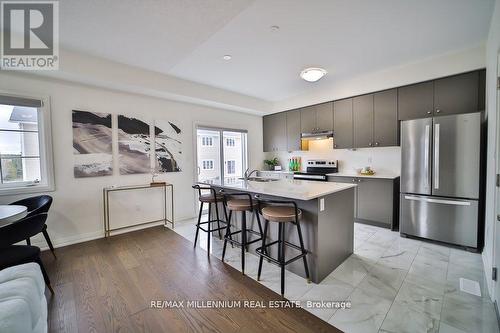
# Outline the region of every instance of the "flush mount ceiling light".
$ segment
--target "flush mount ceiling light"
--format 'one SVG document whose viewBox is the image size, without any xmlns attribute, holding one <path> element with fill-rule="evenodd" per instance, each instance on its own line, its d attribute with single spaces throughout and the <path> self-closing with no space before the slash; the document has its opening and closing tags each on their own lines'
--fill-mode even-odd
<svg viewBox="0 0 500 333">
<path fill-rule="evenodd" d="M 300 73 L 300 77 L 305 80 L 309 82 L 315 82 L 319 80 L 325 75 L 327 74 L 327 71 L 321 68 L 306 68 Z"/>
<path fill-rule="evenodd" d="M 232 56 L 230 55 L 224 55 L 222 58 L 225 60 L 231 60 L 232 58 Z"/>
</svg>

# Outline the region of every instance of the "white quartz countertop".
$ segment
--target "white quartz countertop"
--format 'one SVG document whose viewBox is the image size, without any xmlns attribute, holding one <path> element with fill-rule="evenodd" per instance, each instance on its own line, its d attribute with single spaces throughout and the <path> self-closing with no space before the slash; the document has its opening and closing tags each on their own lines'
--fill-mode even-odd
<svg viewBox="0 0 500 333">
<path fill-rule="evenodd" d="M 354 184 L 331 182 L 323 182 L 302 180 L 286 179 L 280 179 L 274 181 L 266 182 L 262 182 L 238 180 L 222 184 L 218 183 L 205 184 L 227 189 L 238 190 L 245 192 L 249 192 L 299 200 L 311 200 L 331 194 L 349 189 L 358 186 Z"/>
<path fill-rule="evenodd" d="M 401 176 L 397 175 L 384 173 L 376 173 L 373 175 L 364 175 L 358 174 L 354 172 L 340 172 L 338 173 L 333 173 L 327 174 L 327 176 L 338 177 L 348 177 L 365 178 L 386 179 L 395 179 Z"/>
</svg>

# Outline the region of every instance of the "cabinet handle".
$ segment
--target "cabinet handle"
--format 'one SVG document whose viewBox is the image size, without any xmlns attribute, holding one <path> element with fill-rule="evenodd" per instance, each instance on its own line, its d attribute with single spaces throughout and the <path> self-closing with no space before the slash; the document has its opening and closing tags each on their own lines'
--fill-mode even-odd
<svg viewBox="0 0 500 333">
<path fill-rule="evenodd" d="M 334 148 L 337 148 L 337 144 L 334 144 Z"/>
<path fill-rule="evenodd" d="M 376 141 L 375 146 L 379 146 L 379 143 L 377 142 Z"/>
<path fill-rule="evenodd" d="M 361 179 L 358 179 L 357 182 L 360 183 L 361 181 Z"/>
<path fill-rule="evenodd" d="M 371 147 L 372 145 L 371 141 L 368 145 Z"/>
<path fill-rule="evenodd" d="M 431 111 L 427 111 L 427 114 L 431 114 L 433 112 Z"/>
<path fill-rule="evenodd" d="M 440 113 L 442 111 L 440 109 L 436 109 L 436 113 Z"/>
</svg>

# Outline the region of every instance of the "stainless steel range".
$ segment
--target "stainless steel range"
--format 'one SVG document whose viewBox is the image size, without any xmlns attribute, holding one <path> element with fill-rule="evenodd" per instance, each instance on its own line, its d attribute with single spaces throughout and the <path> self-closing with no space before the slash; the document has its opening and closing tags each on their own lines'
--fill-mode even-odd
<svg viewBox="0 0 500 333">
<path fill-rule="evenodd" d="M 327 181 L 327 174 L 334 173 L 338 173 L 338 161 L 320 160 L 308 160 L 306 163 L 306 172 L 294 172 L 294 179 L 308 180 L 319 181 Z"/>
</svg>

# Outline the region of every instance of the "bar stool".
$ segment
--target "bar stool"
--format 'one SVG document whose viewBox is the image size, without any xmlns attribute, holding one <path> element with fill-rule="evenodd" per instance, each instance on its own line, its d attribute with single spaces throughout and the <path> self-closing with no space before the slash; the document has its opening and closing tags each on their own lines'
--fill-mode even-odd
<svg viewBox="0 0 500 333">
<path fill-rule="evenodd" d="M 253 199 L 249 193 L 238 192 L 236 193 L 230 193 L 226 195 L 226 205 L 229 210 L 229 217 L 224 240 L 222 259 L 224 261 L 227 244 L 227 242 L 241 246 L 242 254 L 242 274 L 245 274 L 245 254 L 248 250 L 248 245 L 260 241 L 263 237 L 261 221 L 257 209 L 257 200 Z M 246 213 L 247 211 L 256 213 L 259 230 L 259 232 L 247 228 L 246 219 Z M 242 222 L 241 229 L 232 233 L 230 229 L 231 225 L 232 212 L 241 212 L 241 220 Z M 259 238 L 249 241 L 247 238 L 247 233 L 259 235 Z M 233 240 L 231 236 L 241 233 L 241 241 Z"/>
<path fill-rule="evenodd" d="M 224 194 L 221 192 L 217 192 L 213 187 L 207 186 L 194 185 L 192 188 L 198 190 L 199 196 L 200 206 L 198 220 L 196 227 L 196 233 L 194 243 L 194 247 L 196 247 L 199 232 L 200 228 L 203 231 L 208 233 L 207 250 L 208 254 L 210 254 L 210 248 L 211 236 L 212 232 L 217 231 L 219 235 L 219 239 L 223 239 L 222 238 L 221 230 L 227 228 L 228 222 L 227 211 L 223 205 L 226 221 L 220 220 L 219 213 L 218 203 L 225 203 Z M 203 209 L 203 205 L 208 202 L 208 220 L 202 223 L 201 220 Z M 213 204 L 215 208 L 216 218 L 215 220 L 211 220 L 212 206 Z M 212 222 L 217 222 L 217 228 L 213 229 L 211 227 Z M 209 190 L 211 192 L 205 195 L 201 193 L 205 190 Z M 205 229 L 200 225 L 205 225 L 203 224 L 207 224 L 207 229 Z M 226 226 L 221 227 L 220 222 L 223 222 Z"/>
<path fill-rule="evenodd" d="M 303 239 L 300 226 L 300 220 L 302 213 L 294 201 L 258 200 L 258 209 L 265 220 L 264 231 L 264 235 L 267 235 L 268 226 L 270 221 L 278 223 L 278 240 L 270 243 L 266 244 L 266 237 L 262 237 L 262 246 L 255 250 L 260 255 L 257 281 L 259 281 L 261 275 L 263 260 L 265 258 L 274 263 L 279 265 L 281 269 L 281 295 L 284 296 L 285 284 L 285 266 L 301 258 L 303 259 L 307 282 L 310 283 L 310 278 L 306 255 L 308 252 L 304 247 Z M 285 223 L 291 223 L 296 225 L 300 244 L 300 247 L 285 240 Z M 300 251 L 300 254 L 286 261 L 285 258 L 285 245 Z M 268 253 L 267 248 L 278 243 L 278 259 L 271 257 Z"/>
</svg>

